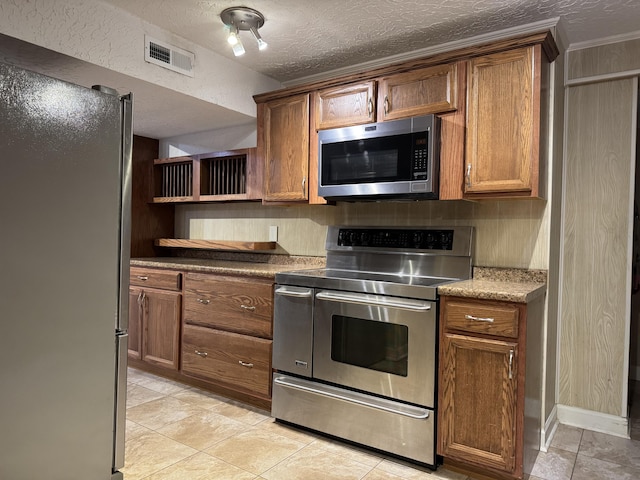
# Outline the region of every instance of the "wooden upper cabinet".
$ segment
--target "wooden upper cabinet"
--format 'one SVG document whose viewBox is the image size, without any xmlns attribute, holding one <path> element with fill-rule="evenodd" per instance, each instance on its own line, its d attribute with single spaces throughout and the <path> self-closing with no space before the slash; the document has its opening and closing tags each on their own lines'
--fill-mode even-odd
<svg viewBox="0 0 640 480">
<path fill-rule="evenodd" d="M 541 46 L 537 45 L 473 58 L 469 61 L 468 76 L 468 105 L 464 197 L 484 196 L 539 196 L 540 105 L 541 97 Z"/>
<path fill-rule="evenodd" d="M 279 202 L 306 201 L 308 197 L 309 141 L 310 122 L 309 111 L 309 94 L 302 94 L 266 102 L 258 105 L 258 154 L 265 162 L 264 194 L 263 199 L 267 202 Z"/>
<path fill-rule="evenodd" d="M 458 75 L 458 65 L 453 63 L 423 68 L 383 77 L 378 80 L 378 121 L 382 121 L 456 110 L 458 99 L 457 91 Z"/>
<path fill-rule="evenodd" d="M 315 125 L 317 130 L 376 122 L 375 98 L 376 90 L 376 83 L 372 81 L 362 83 L 336 87 L 318 91 L 315 95 L 316 114 Z"/>
<path fill-rule="evenodd" d="M 454 63 L 423 68 L 401 73 L 388 75 L 374 80 L 324 89 L 314 93 L 316 114 L 315 126 L 318 130 L 391 120 L 435 113 L 443 113 L 456 110 L 458 101 L 459 65 Z"/>
</svg>

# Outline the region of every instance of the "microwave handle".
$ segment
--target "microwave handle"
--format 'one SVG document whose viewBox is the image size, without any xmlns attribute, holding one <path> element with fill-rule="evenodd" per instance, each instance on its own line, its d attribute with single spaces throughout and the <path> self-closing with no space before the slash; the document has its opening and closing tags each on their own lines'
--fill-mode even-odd
<svg viewBox="0 0 640 480">
<path fill-rule="evenodd" d="M 339 293 L 335 292 L 321 291 L 316 294 L 317 299 L 339 302 L 376 306 L 382 306 L 417 311 L 427 311 L 431 309 L 431 303 L 416 300 L 388 299 L 377 299 L 370 296 L 351 293 Z"/>
</svg>

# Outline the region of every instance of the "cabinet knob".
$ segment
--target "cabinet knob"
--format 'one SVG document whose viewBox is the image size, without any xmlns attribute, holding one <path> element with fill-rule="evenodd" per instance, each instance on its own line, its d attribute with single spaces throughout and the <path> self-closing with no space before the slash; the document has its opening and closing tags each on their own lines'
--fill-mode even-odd
<svg viewBox="0 0 640 480">
<path fill-rule="evenodd" d="M 239 364 L 243 366 L 244 367 L 249 368 L 253 368 L 253 363 L 247 363 L 240 360 L 239 359 Z"/>
<path fill-rule="evenodd" d="M 202 304 L 206 305 L 210 303 L 210 300 L 206 299 L 197 298 L 196 301 Z"/>
<path fill-rule="evenodd" d="M 387 95 L 385 95 L 384 102 L 384 114 L 387 115 L 389 111 L 389 104 L 390 106 L 389 100 Z"/>
<path fill-rule="evenodd" d="M 249 306 L 242 304 L 241 303 L 240 307 L 245 310 L 251 311 L 255 311 L 256 309 L 256 307 L 254 306 Z"/>
<path fill-rule="evenodd" d="M 208 356 L 207 352 L 203 352 L 196 350 L 195 349 L 195 353 L 200 356 L 204 358 L 206 358 Z"/>
<path fill-rule="evenodd" d="M 373 112 L 373 99 L 371 98 L 369 98 L 368 105 L 368 113 L 370 116 Z"/>
<path fill-rule="evenodd" d="M 143 281 L 147 281 L 149 277 L 147 276 L 139 276 L 141 275 L 137 276 L 137 279 Z"/>
<path fill-rule="evenodd" d="M 471 164 L 468 164 L 467 167 L 465 176 L 466 180 L 466 185 L 467 187 L 471 187 L 471 180 L 470 176 L 471 170 Z"/>
</svg>

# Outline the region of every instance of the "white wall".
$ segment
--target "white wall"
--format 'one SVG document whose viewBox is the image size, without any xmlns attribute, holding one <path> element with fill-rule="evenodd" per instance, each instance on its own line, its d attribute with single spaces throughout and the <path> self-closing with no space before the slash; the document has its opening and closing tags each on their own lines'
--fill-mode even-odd
<svg viewBox="0 0 640 480">
<path fill-rule="evenodd" d="M 252 95 L 280 88 L 280 83 L 230 60 L 110 5 L 104 4 L 96 0 L 3 0 L 0 4 L 0 33 L 136 78 L 191 96 L 251 117 L 256 116 L 256 107 Z M 195 74 L 193 78 L 182 75 L 144 61 L 144 37 L 145 33 L 156 39 L 195 53 L 196 61 Z"/>
</svg>

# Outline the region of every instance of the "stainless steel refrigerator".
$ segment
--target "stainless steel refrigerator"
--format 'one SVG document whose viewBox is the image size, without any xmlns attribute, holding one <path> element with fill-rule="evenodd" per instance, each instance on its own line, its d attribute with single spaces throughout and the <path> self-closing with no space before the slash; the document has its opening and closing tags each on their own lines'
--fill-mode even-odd
<svg viewBox="0 0 640 480">
<path fill-rule="evenodd" d="M 121 96 L 111 89 L 81 87 L 0 63 L 0 480 L 84 480 L 123 479 L 119 470 L 124 464 L 124 440 L 127 346 L 131 150 L 132 144 L 131 95 Z"/>
</svg>

